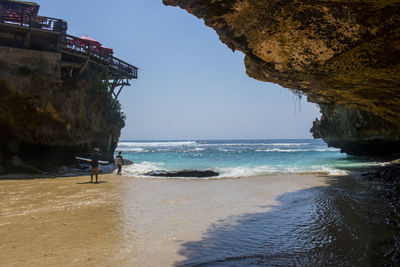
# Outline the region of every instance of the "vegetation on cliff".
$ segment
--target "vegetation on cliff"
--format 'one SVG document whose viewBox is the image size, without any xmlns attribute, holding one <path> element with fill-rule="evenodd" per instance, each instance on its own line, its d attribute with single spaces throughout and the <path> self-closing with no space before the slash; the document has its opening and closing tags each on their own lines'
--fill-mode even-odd
<svg viewBox="0 0 400 267">
<path fill-rule="evenodd" d="M 0 167 L 2 172 L 34 166 L 42 169 L 46 169 L 62 164 L 66 164 L 74 160 L 74 156 L 80 155 L 85 156 L 95 147 L 99 147 L 106 159 L 111 160 L 119 139 L 121 128 L 125 126 L 124 117 L 118 101 L 113 99 L 103 81 L 106 74 L 104 70 L 96 69 L 89 65 L 81 75 L 72 74 L 69 69 L 60 67 L 60 54 L 54 53 L 2 47 L 0 53 L 5 53 L 2 57 L 0 72 L 0 105 L 2 109 L 0 116 Z"/>
</svg>

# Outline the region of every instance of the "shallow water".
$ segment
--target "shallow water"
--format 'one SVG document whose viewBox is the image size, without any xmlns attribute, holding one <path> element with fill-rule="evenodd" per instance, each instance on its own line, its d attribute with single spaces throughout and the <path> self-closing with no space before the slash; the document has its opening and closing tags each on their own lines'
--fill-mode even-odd
<svg viewBox="0 0 400 267">
<path fill-rule="evenodd" d="M 175 264 L 179 266 L 257 266 L 263 265 L 274 266 L 324 266 L 328 265 L 343 266 L 377 266 L 384 262 L 383 256 L 388 248 L 388 241 L 391 237 L 391 228 L 385 226 L 385 207 L 383 203 L 370 196 L 368 190 L 353 181 L 340 179 L 330 182 L 328 187 L 315 187 L 281 195 L 277 198 L 278 204 L 268 211 L 264 212 L 247 213 L 237 216 L 230 216 L 220 221 L 217 226 L 209 227 L 201 240 L 183 243 L 180 253 L 187 258 Z"/>
<path fill-rule="evenodd" d="M 390 245 L 392 234 L 390 227 L 385 225 L 385 204 L 375 197 L 367 188 L 352 178 L 325 178 L 309 176 L 271 176 L 236 180 L 210 181 L 165 181 L 161 180 L 151 182 L 158 190 L 159 196 L 154 200 L 151 194 L 144 198 L 141 193 L 151 189 L 139 182 L 143 187 L 127 189 L 126 194 L 133 196 L 125 208 L 125 229 L 136 228 L 136 258 L 139 265 L 212 266 L 294 266 L 339 265 L 372 266 L 381 264 L 385 253 Z M 144 205 L 147 209 L 137 208 Z"/>
<path fill-rule="evenodd" d="M 383 255 L 392 245 L 393 231 L 385 223 L 385 204 L 368 189 L 368 184 L 351 177 L 326 177 L 314 175 L 276 175 L 238 179 L 203 180 L 161 179 L 148 179 L 103 175 L 100 179 L 106 182 L 96 185 L 87 183 L 88 177 L 28 180 L 0 180 L 0 259 L 3 266 L 53 266 L 57 265 L 72 266 L 274 266 L 319 266 L 323 265 L 354 266 L 376 266 L 385 263 Z"/>
</svg>

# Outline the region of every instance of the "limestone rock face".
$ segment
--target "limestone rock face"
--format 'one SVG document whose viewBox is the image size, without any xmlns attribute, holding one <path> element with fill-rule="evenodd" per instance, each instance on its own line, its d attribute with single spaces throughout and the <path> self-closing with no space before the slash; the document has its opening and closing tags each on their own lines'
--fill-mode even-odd
<svg viewBox="0 0 400 267">
<path fill-rule="evenodd" d="M 60 65 L 61 55 L 57 53 L 46 52 L 14 48 L 0 47 L 0 172 L 6 172 L 11 171 L 19 166 L 34 166 L 42 170 L 73 161 L 75 156 L 88 156 L 94 146 L 100 148 L 104 159 L 111 160 L 120 135 L 121 129 L 124 125 L 124 117 L 120 111 L 119 104 L 111 99 L 101 82 L 98 70 L 94 70 L 88 65 L 87 69 L 78 77 L 64 70 Z"/>
<path fill-rule="evenodd" d="M 321 108 L 322 118 L 314 123 L 312 130 L 315 137 L 322 137 L 329 145 L 337 147 L 350 154 L 386 155 L 400 152 L 400 0 L 366 1 L 329 0 L 325 1 L 285 0 L 163 0 L 164 4 L 181 7 L 199 18 L 204 19 L 205 24 L 215 30 L 223 43 L 233 50 L 242 51 L 245 55 L 245 65 L 249 76 L 262 81 L 277 83 L 298 93 L 306 94 L 309 101 L 319 104 Z"/>
</svg>

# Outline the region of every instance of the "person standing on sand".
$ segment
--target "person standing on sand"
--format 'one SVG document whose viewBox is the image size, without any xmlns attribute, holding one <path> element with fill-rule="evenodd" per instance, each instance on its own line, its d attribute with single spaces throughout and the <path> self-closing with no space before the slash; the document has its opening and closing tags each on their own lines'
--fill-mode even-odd
<svg viewBox="0 0 400 267">
<path fill-rule="evenodd" d="M 93 153 L 91 155 L 91 183 L 93 183 L 93 176 L 95 173 L 96 183 L 98 183 L 98 168 L 99 164 L 98 160 L 99 156 L 99 150 L 98 148 L 94 148 Z"/>
<path fill-rule="evenodd" d="M 124 161 L 122 156 L 122 152 L 120 151 L 119 151 L 118 155 L 117 155 L 115 160 L 117 164 L 118 168 L 118 170 L 117 175 L 121 175 L 122 167 L 122 166 L 124 163 Z"/>
</svg>

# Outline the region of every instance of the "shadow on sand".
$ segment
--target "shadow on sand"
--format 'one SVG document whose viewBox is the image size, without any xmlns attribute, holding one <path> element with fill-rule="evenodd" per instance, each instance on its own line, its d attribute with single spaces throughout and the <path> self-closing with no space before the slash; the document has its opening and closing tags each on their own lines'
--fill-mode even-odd
<svg viewBox="0 0 400 267">
<path fill-rule="evenodd" d="M 97 184 L 106 183 L 109 181 L 98 181 L 97 183 L 95 182 L 85 182 L 75 183 L 78 184 Z"/>
<path fill-rule="evenodd" d="M 4 175 L 0 175 L 0 180 L 23 180 L 44 179 L 48 179 L 65 178 L 79 176 L 89 176 L 89 178 L 91 174 L 90 170 L 83 170 L 79 171 L 75 170 L 71 172 L 66 171 L 66 173 L 53 172 L 45 173 L 33 174 L 35 173 L 13 173 Z M 100 170 L 99 173 L 100 176 L 106 174 L 112 174 L 116 168 L 108 168 L 110 169 Z"/>
<path fill-rule="evenodd" d="M 371 192 L 364 182 L 360 182 L 359 178 L 345 177 L 337 177 L 329 180 L 329 185 L 324 187 L 317 187 L 284 194 L 277 198 L 279 204 L 266 213 L 252 213 L 229 217 L 211 225 L 200 241 L 193 241 L 182 243 L 179 253 L 187 259 L 176 263 L 175 266 L 323 266 L 327 265 L 340 266 L 372 266 L 390 264 L 384 255 L 393 245 L 394 231 L 385 224 L 385 203 Z"/>
</svg>

